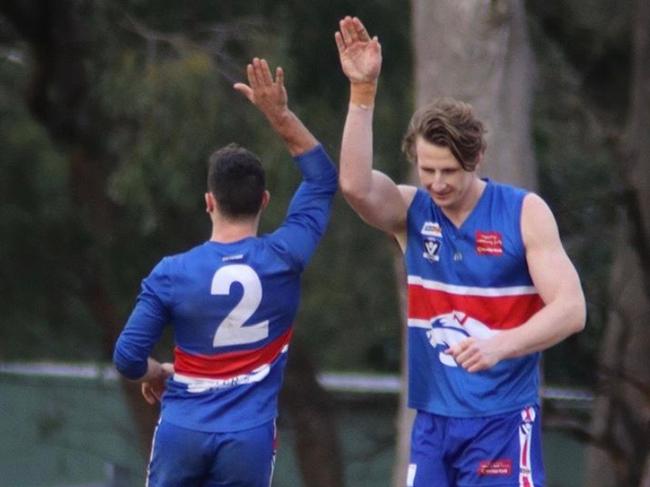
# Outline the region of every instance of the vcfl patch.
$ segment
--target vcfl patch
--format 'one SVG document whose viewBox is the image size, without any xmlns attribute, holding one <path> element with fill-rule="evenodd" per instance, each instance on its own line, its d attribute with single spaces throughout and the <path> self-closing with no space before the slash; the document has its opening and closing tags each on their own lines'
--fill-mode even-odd
<svg viewBox="0 0 650 487">
<path fill-rule="evenodd" d="M 476 252 L 480 255 L 484 255 L 499 256 L 503 254 L 503 242 L 501 233 L 494 231 L 476 231 L 475 237 L 476 247 Z"/>
<path fill-rule="evenodd" d="M 427 260 L 431 262 L 435 262 L 439 261 L 440 257 L 440 249 L 443 241 L 436 239 L 424 239 L 424 247 L 425 251 L 422 256 Z"/>
</svg>

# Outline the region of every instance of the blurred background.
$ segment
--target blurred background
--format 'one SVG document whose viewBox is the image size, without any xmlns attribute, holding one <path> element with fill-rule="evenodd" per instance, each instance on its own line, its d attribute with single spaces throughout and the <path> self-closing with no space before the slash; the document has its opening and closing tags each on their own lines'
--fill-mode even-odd
<svg viewBox="0 0 650 487">
<path fill-rule="evenodd" d="M 565 246 L 581 276 L 588 303 L 587 329 L 544 354 L 544 438 L 549 487 L 650 487 L 650 141 L 650 3 L 646 0 L 309 0 L 193 1 L 95 0 L 0 0 L 0 438 L 0 485 L 10 487 L 126 487 L 142 485 L 156 409 L 147 407 L 135 387 L 118 379 L 110 364 L 113 344 L 132 307 L 142 279 L 163 255 L 182 251 L 209 238 L 210 226 L 203 207 L 206 161 L 212 150 L 233 141 L 252 149 L 265 162 L 272 199 L 261 231 L 271 230 L 281 221 L 299 177 L 287 154 L 256 109 L 231 88 L 254 55 L 284 67 L 290 105 L 336 159 L 348 100 L 348 84 L 340 69 L 333 35 L 343 15 L 358 15 L 382 44 L 384 61 L 375 118 L 375 166 L 400 182 L 412 180 L 411 168 L 400 152 L 401 138 L 413 110 L 433 96 L 450 95 L 470 101 L 489 125 L 486 175 L 538 191 L 554 210 Z M 402 399 L 403 271 L 396 246 L 388 237 L 364 224 L 337 195 L 331 224 L 304 278 L 303 295 L 281 401 L 280 444 L 274 486 L 332 487 L 403 486 L 404 453 L 410 427 Z M 168 334 L 156 350 L 156 358 L 169 361 L 173 347 Z"/>
</svg>

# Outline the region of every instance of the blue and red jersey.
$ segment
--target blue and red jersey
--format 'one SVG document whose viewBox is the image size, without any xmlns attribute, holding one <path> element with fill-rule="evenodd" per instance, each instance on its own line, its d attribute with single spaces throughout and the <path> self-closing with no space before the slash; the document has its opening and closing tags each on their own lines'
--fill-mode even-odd
<svg viewBox="0 0 650 487">
<path fill-rule="evenodd" d="M 521 230 L 521 211 L 526 191 L 487 180 L 486 187 L 474 209 L 459 228 L 448 219 L 426 191 L 419 188 L 408 210 L 405 261 L 408 283 L 409 377 L 409 407 L 445 416 L 462 417 L 488 416 L 512 411 L 538 403 L 539 375 L 538 368 L 540 353 L 502 361 L 486 371 L 471 374 L 457 365 L 452 357 L 443 353 L 446 348 L 470 336 L 484 338 L 492 336 L 502 330 L 520 326 L 544 305 L 529 276 Z"/>
<path fill-rule="evenodd" d="M 250 237 L 231 243 L 206 242 L 184 253 L 163 258 L 143 282 L 135 307 L 115 346 L 114 359 L 117 369 L 128 378 L 139 379 L 147 371 L 147 359 L 167 324 L 172 324 L 175 343 L 175 374 L 168 382 L 162 402 L 161 419 L 178 426 L 209 432 L 224 432 L 248 429 L 272 420 L 277 414 L 277 398 L 281 384 L 294 320 L 299 304 L 301 275 L 326 228 L 333 198 L 337 188 L 337 173 L 321 145 L 295 158 L 304 177 L 291 202 L 284 222 L 275 232 L 258 237 Z"/>
</svg>

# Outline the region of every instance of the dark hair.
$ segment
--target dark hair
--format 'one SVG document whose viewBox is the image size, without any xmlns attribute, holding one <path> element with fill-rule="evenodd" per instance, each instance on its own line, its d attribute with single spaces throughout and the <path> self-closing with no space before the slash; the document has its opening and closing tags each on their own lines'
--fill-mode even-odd
<svg viewBox="0 0 650 487">
<path fill-rule="evenodd" d="M 207 181 L 208 189 L 214 196 L 219 206 L 219 211 L 225 216 L 231 218 L 238 218 L 254 216 L 259 212 L 265 188 L 265 173 L 259 158 L 249 150 L 232 143 L 214 152 L 210 157 Z"/>
<path fill-rule="evenodd" d="M 480 160 L 480 155 L 486 150 L 485 130 L 482 122 L 476 118 L 471 105 L 448 97 L 436 99 L 416 112 L 412 117 L 402 143 L 402 150 L 411 162 L 416 163 L 417 159 L 415 146 L 418 135 L 426 141 L 435 145 L 449 148 L 449 149 L 465 171 L 473 171 Z"/>
</svg>

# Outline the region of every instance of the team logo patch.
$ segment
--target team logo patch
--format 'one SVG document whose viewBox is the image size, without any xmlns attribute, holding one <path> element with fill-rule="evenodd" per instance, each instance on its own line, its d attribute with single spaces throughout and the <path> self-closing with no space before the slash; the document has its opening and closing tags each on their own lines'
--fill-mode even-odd
<svg viewBox="0 0 650 487">
<path fill-rule="evenodd" d="M 500 460 L 488 461 L 481 461 L 478 468 L 477 472 L 479 476 L 508 476 L 512 474 L 512 459 L 498 459 Z"/>
<path fill-rule="evenodd" d="M 484 255 L 499 256 L 503 254 L 503 240 L 500 232 L 492 231 L 477 231 L 475 236 L 476 246 L 476 250 L 479 255 Z"/>
<path fill-rule="evenodd" d="M 440 249 L 443 241 L 436 239 L 424 239 L 424 250 L 423 257 L 427 260 L 431 262 L 435 262 L 439 261 L 440 257 Z"/>
<path fill-rule="evenodd" d="M 442 236 L 442 231 L 441 226 L 436 222 L 432 222 L 428 221 L 423 224 L 421 231 L 422 236 L 441 238 Z"/>
</svg>

